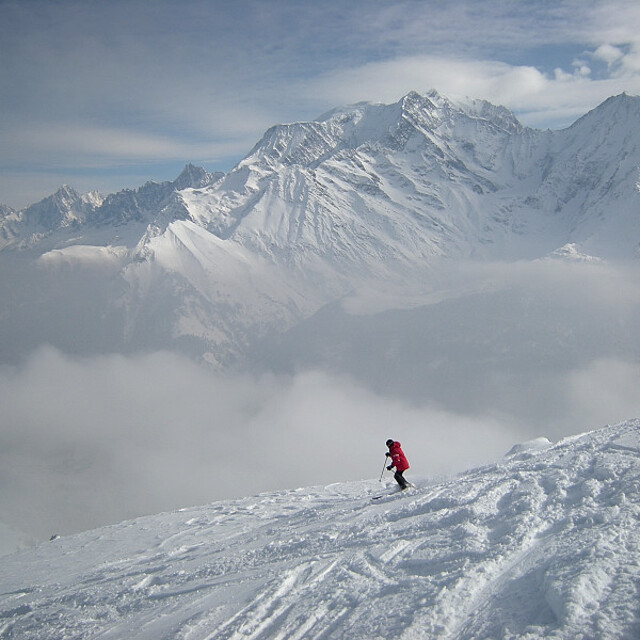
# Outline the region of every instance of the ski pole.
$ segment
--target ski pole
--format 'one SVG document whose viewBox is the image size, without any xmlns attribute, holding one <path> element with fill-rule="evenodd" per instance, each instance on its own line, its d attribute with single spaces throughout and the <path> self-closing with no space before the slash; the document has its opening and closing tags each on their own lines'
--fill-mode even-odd
<svg viewBox="0 0 640 640">
<path fill-rule="evenodd" d="M 382 469 L 381 475 L 379 481 L 380 483 L 382 480 L 382 476 L 383 478 L 384 471 L 386 467 L 386 463 L 387 461 L 385 456 L 385 460 Z"/>
</svg>

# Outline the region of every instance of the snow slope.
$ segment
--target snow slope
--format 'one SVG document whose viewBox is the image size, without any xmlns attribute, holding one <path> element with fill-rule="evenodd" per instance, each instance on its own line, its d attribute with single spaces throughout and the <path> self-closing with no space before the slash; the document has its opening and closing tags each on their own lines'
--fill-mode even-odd
<svg viewBox="0 0 640 640">
<path fill-rule="evenodd" d="M 498 462 L 445 480 L 417 480 L 417 489 L 371 501 L 381 486 L 374 480 L 273 493 L 148 517 L 48 542 L 34 549 L 0 559 L 0 638 L 49 640 L 71 638 L 147 640 L 297 639 L 344 638 L 350 640 L 512 638 L 526 639 L 623 638 L 630 640 L 640 637 L 640 419 L 559 441 L 555 446 L 541 438 L 516 447 Z"/>
</svg>

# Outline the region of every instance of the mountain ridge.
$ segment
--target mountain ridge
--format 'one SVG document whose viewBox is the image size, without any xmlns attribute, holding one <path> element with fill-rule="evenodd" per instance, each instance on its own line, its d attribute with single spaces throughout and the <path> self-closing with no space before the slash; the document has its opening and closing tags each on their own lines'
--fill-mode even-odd
<svg viewBox="0 0 640 640">
<path fill-rule="evenodd" d="M 550 165 L 553 155 L 560 155 L 563 166 L 571 155 L 576 132 L 588 127 L 587 146 L 577 152 L 581 156 L 591 155 L 604 145 L 611 131 L 628 129 L 630 120 L 640 120 L 640 99 L 626 94 L 612 97 L 565 129 L 557 132 L 541 131 L 523 127 L 509 110 L 482 100 L 468 100 L 455 103 L 432 90 L 425 97 L 413 91 L 393 105 L 364 103 L 332 110 L 312 122 L 277 125 L 270 129 L 242 161 L 227 174 L 211 174 L 189 163 L 174 181 L 148 183 L 137 189 L 127 189 L 105 197 L 94 194 L 81 195 L 66 186 L 42 201 L 17 212 L 4 206 L 2 219 L 4 236 L 8 237 L 7 226 L 15 230 L 22 220 L 27 228 L 42 227 L 40 235 L 70 225 L 121 225 L 130 222 L 153 222 L 191 219 L 221 237 L 228 238 L 242 216 L 233 214 L 234 209 L 249 212 L 256 204 L 257 185 L 273 174 L 277 165 L 294 168 L 309 181 L 318 167 L 345 153 L 350 157 L 341 158 L 357 170 L 362 164 L 357 152 L 371 153 L 377 145 L 405 150 L 411 139 L 428 146 L 414 160 L 422 160 L 421 172 L 435 170 L 436 177 L 455 183 L 472 181 L 471 190 L 479 195 L 504 188 L 489 177 L 488 173 L 514 169 L 514 180 L 531 180 L 531 172 L 508 166 L 514 153 L 536 154 L 541 167 L 538 188 L 547 202 L 537 207 L 559 211 L 559 200 L 571 202 L 572 191 L 554 192 L 544 183 L 559 181 Z M 214 189 L 221 195 L 207 204 L 208 218 L 189 211 L 189 204 L 175 194 L 195 190 L 203 200 Z M 367 170 L 353 186 L 380 192 L 381 176 L 374 171 Z M 423 209 L 440 211 L 447 206 L 436 189 L 421 204 Z M 509 135 L 493 145 L 488 145 L 486 135 L 498 135 L 499 130 Z M 550 135 L 555 141 L 549 151 L 530 150 L 531 145 L 544 146 Z M 574 159 L 575 173 L 583 173 L 590 165 Z M 523 200 L 536 204 L 540 194 L 530 193 Z M 626 143 L 622 153 L 625 159 L 633 155 Z M 618 134 L 608 145 L 616 144 L 623 138 Z M 460 142 L 454 151 L 450 142 Z M 594 124 L 600 134 L 594 138 Z M 555 203 L 548 202 L 551 196 L 557 198 Z M 582 187 L 595 185 L 579 182 Z M 383 189 L 380 195 L 389 198 Z"/>
<path fill-rule="evenodd" d="M 219 179 L 223 173 L 210 173 L 201 167 L 188 163 L 174 181 L 156 182 L 150 181 L 135 189 L 127 189 L 104 196 L 96 192 L 81 194 L 68 185 L 64 185 L 53 194 L 36 203 L 17 211 L 5 206 L 0 211 L 0 235 L 8 241 L 0 249 L 14 245 L 32 247 L 55 231 L 63 231 L 71 226 L 76 233 L 84 227 L 119 226 L 138 222 L 155 223 L 164 218 L 163 214 L 169 207 L 174 209 L 169 219 L 182 219 L 178 209 L 179 202 L 172 197 L 174 193 L 183 189 L 201 187 Z M 19 230 L 20 225 L 26 228 L 23 232 Z"/>
<path fill-rule="evenodd" d="M 212 174 L 188 164 L 175 181 L 148 184 L 101 198 L 92 205 L 76 193 L 48 210 L 43 201 L 20 212 L 5 211 L 0 222 L 1 258 L 24 248 L 50 275 L 56 263 L 78 268 L 91 254 L 94 267 L 105 254 L 98 247 L 121 247 L 110 254 L 104 270 L 113 283 L 103 296 L 101 316 L 111 318 L 120 334 L 113 348 L 149 348 L 150 342 L 136 343 L 131 336 L 145 334 L 134 325 L 144 317 L 154 344 L 188 342 L 210 360 L 228 364 L 244 351 L 248 339 L 234 339 L 234 323 L 265 336 L 273 327 L 262 319 L 273 318 L 282 331 L 352 291 L 375 282 L 428 281 L 439 265 L 464 260 L 507 261 L 539 259 L 571 244 L 577 253 L 601 259 L 633 259 L 640 253 L 639 183 L 640 159 L 640 98 L 624 95 L 611 98 L 565 130 L 554 132 L 524 128 L 508 110 L 481 100 L 452 101 L 433 91 L 423 96 L 414 91 L 392 105 L 362 103 L 332 110 L 312 122 L 277 125 L 268 130 L 247 156 L 227 174 Z M 208 249 L 193 254 L 189 248 L 208 243 Z M 236 273 L 231 282 L 225 282 L 220 273 Z M 259 289 L 265 284 L 271 293 L 266 296 Z"/>
</svg>

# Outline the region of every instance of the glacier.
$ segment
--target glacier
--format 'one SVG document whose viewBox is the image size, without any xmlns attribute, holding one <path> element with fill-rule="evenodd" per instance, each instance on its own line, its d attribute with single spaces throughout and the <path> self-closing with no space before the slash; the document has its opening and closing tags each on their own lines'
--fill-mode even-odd
<svg viewBox="0 0 640 640">
<path fill-rule="evenodd" d="M 633 639 L 640 633 L 640 606 L 637 595 L 640 584 L 640 421 L 634 420 L 562 439 L 554 444 L 542 438 L 520 444 L 496 461 L 447 478 L 409 475 L 417 488 L 372 502 L 384 484 L 372 479 L 268 493 L 145 517 L 43 543 L 36 548 L 0 558 L 0 636 L 9 640 L 80 638 L 144 640 L 170 638 L 187 640 L 342 638 L 368 640 L 387 638 L 469 640 L 476 638 L 535 640 L 589 638 Z"/>
</svg>

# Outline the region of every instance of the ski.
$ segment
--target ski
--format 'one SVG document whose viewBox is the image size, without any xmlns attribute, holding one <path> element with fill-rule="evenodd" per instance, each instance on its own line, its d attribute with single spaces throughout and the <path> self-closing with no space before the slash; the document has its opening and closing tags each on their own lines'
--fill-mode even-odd
<svg viewBox="0 0 640 640">
<path fill-rule="evenodd" d="M 371 500 L 379 500 L 383 498 L 392 496 L 400 494 L 407 493 L 411 489 L 416 489 L 415 485 L 409 483 L 408 487 L 403 490 L 399 489 L 394 489 L 388 492 L 376 495 L 371 497 Z"/>
</svg>

